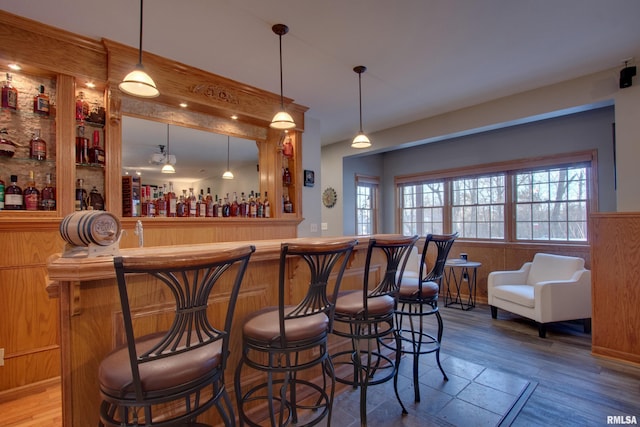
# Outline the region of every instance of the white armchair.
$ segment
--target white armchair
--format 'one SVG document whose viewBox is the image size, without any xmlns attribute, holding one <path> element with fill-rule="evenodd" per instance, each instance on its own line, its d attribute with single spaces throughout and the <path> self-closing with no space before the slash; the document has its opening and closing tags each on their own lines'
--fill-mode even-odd
<svg viewBox="0 0 640 427">
<path fill-rule="evenodd" d="M 553 322 L 583 319 L 585 332 L 590 332 L 591 324 L 591 271 L 584 268 L 583 258 L 537 253 L 532 262 L 527 262 L 518 271 L 497 271 L 489 273 L 487 285 L 488 302 L 491 307 L 491 317 L 497 319 L 497 308 L 537 321 L 539 328 L 539 336 L 543 339 L 546 335 L 546 324 Z"/>
</svg>

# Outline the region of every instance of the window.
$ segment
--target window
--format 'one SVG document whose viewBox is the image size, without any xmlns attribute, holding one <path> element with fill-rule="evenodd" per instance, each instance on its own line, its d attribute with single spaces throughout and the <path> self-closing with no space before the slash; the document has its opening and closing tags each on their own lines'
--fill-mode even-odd
<svg viewBox="0 0 640 427">
<path fill-rule="evenodd" d="M 368 235 L 377 233 L 377 198 L 379 178 L 375 177 L 368 177 L 360 175 L 356 177 L 356 235 Z"/>
<path fill-rule="evenodd" d="M 427 183 L 406 185 L 401 188 L 402 235 L 411 235 L 415 234 L 424 235 L 429 233 L 438 234 L 442 234 L 443 230 L 444 192 L 444 181 L 436 181 Z"/>
<path fill-rule="evenodd" d="M 452 198 L 451 211 L 453 232 L 458 232 L 460 237 L 467 238 L 492 239 L 504 239 L 505 233 L 505 173 L 487 176 L 453 179 L 451 183 L 452 189 Z"/>
<path fill-rule="evenodd" d="M 592 199 L 591 194 L 596 194 L 591 169 L 596 166 L 596 153 L 589 151 L 545 158 L 500 163 L 396 178 L 396 185 L 398 190 L 399 228 L 403 234 L 434 234 L 458 232 L 461 238 L 508 241 L 588 242 L 587 221 L 589 212 L 595 208 L 596 201 Z"/>
<path fill-rule="evenodd" d="M 515 178 L 516 183 L 515 190 L 516 234 L 516 240 L 583 241 L 587 241 L 587 207 L 588 203 L 587 186 L 587 167 L 583 166 L 567 167 L 516 173 Z"/>
</svg>

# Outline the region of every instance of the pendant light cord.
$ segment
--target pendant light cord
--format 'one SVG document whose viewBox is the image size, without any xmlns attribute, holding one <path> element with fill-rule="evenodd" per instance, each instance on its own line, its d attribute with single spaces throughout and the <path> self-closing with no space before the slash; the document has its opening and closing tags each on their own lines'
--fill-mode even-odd
<svg viewBox="0 0 640 427">
<path fill-rule="evenodd" d="M 140 0 L 140 24 L 139 29 L 140 27 L 139 40 L 139 60 L 138 65 L 142 65 L 142 47 L 143 27 L 143 0 Z"/>
<path fill-rule="evenodd" d="M 280 33 L 279 38 L 279 44 L 280 76 L 281 100 L 281 107 L 283 111 L 284 109 L 283 86 L 283 73 L 282 46 L 282 36 Z"/>
<path fill-rule="evenodd" d="M 231 170 L 229 169 L 230 147 L 230 138 L 228 135 L 228 142 L 227 159 L 227 171 Z"/>
<path fill-rule="evenodd" d="M 363 133 L 362 116 L 362 109 L 361 82 L 361 77 L 362 73 L 360 72 L 358 72 L 359 84 L 359 107 L 360 127 L 360 133 Z"/>
</svg>

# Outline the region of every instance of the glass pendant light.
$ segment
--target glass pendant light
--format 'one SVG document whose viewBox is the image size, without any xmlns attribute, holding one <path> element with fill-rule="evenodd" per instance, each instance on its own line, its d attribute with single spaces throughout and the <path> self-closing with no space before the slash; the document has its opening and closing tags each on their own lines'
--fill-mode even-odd
<svg viewBox="0 0 640 427">
<path fill-rule="evenodd" d="M 143 0 L 140 0 L 140 24 L 139 47 L 139 58 L 138 63 L 133 71 L 126 75 L 122 82 L 119 85 L 120 90 L 130 95 L 146 98 L 151 98 L 159 96 L 159 92 L 154 81 L 144 70 L 142 63 L 142 45 L 143 23 Z"/>
<path fill-rule="evenodd" d="M 270 125 L 270 127 L 283 130 L 295 128 L 296 125 L 291 115 L 285 111 L 284 105 L 283 88 L 282 54 L 282 36 L 288 33 L 289 29 L 285 24 L 277 24 L 272 27 L 272 31 L 279 36 L 280 56 L 280 88 L 281 108 L 279 112 L 275 114 Z"/>
<path fill-rule="evenodd" d="M 166 154 L 165 163 L 161 169 L 161 173 L 168 174 L 172 174 L 176 173 L 176 171 L 174 167 L 170 162 L 170 157 L 169 144 L 170 140 L 169 131 L 169 124 L 167 124 L 167 150 Z"/>
<path fill-rule="evenodd" d="M 222 178 L 225 179 L 229 180 L 234 179 L 234 175 L 233 174 L 230 170 L 229 163 L 230 141 L 230 137 L 228 135 L 228 140 L 227 159 L 227 167 L 225 172 L 223 173 Z"/>
<path fill-rule="evenodd" d="M 358 74 L 359 88 L 359 99 L 360 121 L 360 125 L 359 132 L 353 140 L 351 146 L 353 148 L 367 148 L 371 146 L 371 143 L 369 139 L 363 131 L 362 120 L 362 105 L 361 76 L 366 70 L 366 66 L 356 66 L 353 70 Z"/>
</svg>

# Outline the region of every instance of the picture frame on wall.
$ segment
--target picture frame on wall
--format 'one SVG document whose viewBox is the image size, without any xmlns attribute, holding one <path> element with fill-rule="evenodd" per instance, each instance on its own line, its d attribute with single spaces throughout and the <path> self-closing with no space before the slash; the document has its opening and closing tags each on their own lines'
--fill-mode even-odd
<svg viewBox="0 0 640 427">
<path fill-rule="evenodd" d="M 315 175 L 314 171 L 310 170 L 304 170 L 304 186 L 309 187 L 313 187 L 315 182 Z"/>
</svg>

